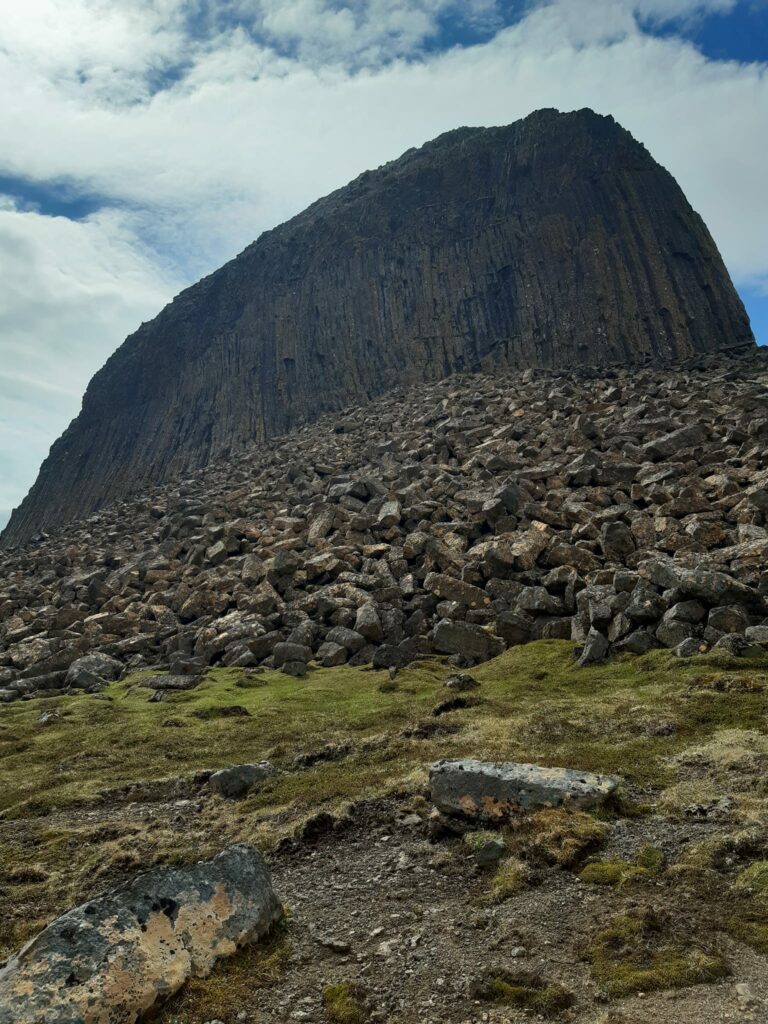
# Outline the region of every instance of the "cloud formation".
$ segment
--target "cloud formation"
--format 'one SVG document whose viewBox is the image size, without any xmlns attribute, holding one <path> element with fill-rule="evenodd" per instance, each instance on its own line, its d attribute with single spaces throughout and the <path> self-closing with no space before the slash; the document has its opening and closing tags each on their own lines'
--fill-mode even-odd
<svg viewBox="0 0 768 1024">
<path fill-rule="evenodd" d="M 736 280 L 768 291 L 768 209 L 763 198 L 768 173 L 768 67 L 708 60 L 683 36 L 654 28 L 732 9 L 736 0 L 520 0 L 354 0 L 29 0 L 6 11 L 0 31 L 0 90 L 10 101 L 0 108 L 0 135 L 8 141 L 0 158 L 0 174 L 16 180 L 0 211 L 0 511 L 21 498 L 47 448 L 77 410 L 86 381 L 123 337 L 185 285 L 220 264 L 265 230 L 359 173 L 460 124 L 506 124 L 544 105 L 572 109 L 587 105 L 616 117 L 673 173 L 709 225 Z M 88 196 L 97 212 L 75 221 L 23 205 L 24 187 L 34 182 Z"/>
</svg>

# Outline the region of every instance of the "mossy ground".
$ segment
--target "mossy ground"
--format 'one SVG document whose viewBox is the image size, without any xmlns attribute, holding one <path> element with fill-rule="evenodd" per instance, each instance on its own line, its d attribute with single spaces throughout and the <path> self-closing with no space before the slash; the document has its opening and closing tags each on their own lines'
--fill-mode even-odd
<svg viewBox="0 0 768 1024">
<path fill-rule="evenodd" d="M 729 975 L 728 963 L 716 953 L 702 949 L 675 935 L 668 921 L 653 911 L 646 910 L 619 915 L 593 938 L 587 953 L 595 979 L 610 996 L 623 996 L 633 993 L 678 988 L 715 981 Z"/>
<path fill-rule="evenodd" d="M 322 995 L 322 1000 L 325 1017 L 329 1024 L 363 1024 L 364 1018 L 364 1009 L 354 984 L 348 980 L 324 987 Z"/>
<path fill-rule="evenodd" d="M 490 970 L 484 978 L 475 986 L 473 994 L 480 1000 L 528 1010 L 539 1016 L 550 1017 L 569 1007 L 573 1000 L 572 994 L 563 986 L 557 983 L 549 983 L 538 975 L 532 972 L 523 970 L 513 971 L 500 969 L 496 971 Z"/>
<path fill-rule="evenodd" d="M 236 670 L 213 669 L 198 688 L 153 704 L 135 677 L 112 685 L 102 695 L 27 701 L 0 708 L 0 958 L 61 911 L 152 864 L 195 860 L 214 853 L 231 841 L 253 841 L 267 849 L 319 810 L 337 811 L 353 802 L 392 793 L 416 795 L 425 792 L 428 765 L 437 758 L 468 756 L 566 766 L 621 775 L 628 784 L 622 815 L 637 802 L 671 815 L 683 815 L 688 804 L 731 798 L 735 857 L 714 836 L 711 849 L 662 871 L 663 886 L 690 886 L 695 875 L 715 875 L 717 886 L 703 885 L 700 892 L 734 892 L 732 913 L 712 916 L 714 923 L 756 949 L 768 952 L 768 922 L 734 886 L 738 874 L 767 853 L 742 837 L 768 825 L 768 657 L 747 662 L 713 655 L 682 662 L 665 650 L 585 669 L 574 666 L 570 642 L 545 641 L 514 649 L 474 670 L 484 702 L 431 719 L 430 710 L 447 694 L 441 684 L 453 669 L 438 659 L 418 662 L 399 673 L 393 688 L 386 673 L 346 667 L 313 671 L 301 681 L 272 671 L 256 676 Z M 579 871 L 601 846 L 608 826 L 594 816 L 544 811 L 506 835 L 510 864 L 532 869 Z M 175 791 L 168 778 L 189 779 L 200 770 L 269 758 L 282 772 L 239 802 Z M 707 975 L 706 965 L 688 965 L 685 952 L 670 976 Z M 656 867 L 629 859 L 628 868 L 658 880 Z M 55 708 L 62 717 L 45 726 L 38 722 L 41 711 Z M 322 755 L 297 769 L 295 758 L 315 752 Z M 634 963 L 628 946 L 629 972 L 650 969 Z M 134 793 L 117 789 L 140 782 Z M 225 711 L 236 705 L 246 714 Z"/>
</svg>

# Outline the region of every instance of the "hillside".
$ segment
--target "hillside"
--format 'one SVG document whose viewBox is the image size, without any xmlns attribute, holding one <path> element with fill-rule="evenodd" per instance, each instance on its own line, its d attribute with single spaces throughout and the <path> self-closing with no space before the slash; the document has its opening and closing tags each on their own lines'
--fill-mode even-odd
<svg viewBox="0 0 768 1024">
<path fill-rule="evenodd" d="M 35 484 L 2 535 L 4 545 L 20 543 L 40 530 L 91 512 L 116 499 L 192 471 L 255 441 L 262 442 L 333 412 L 422 380 L 435 380 L 456 372 L 531 367 L 567 368 L 616 364 L 661 366 L 676 359 L 753 342 L 748 320 L 710 235 L 672 177 L 618 123 L 587 110 L 565 114 L 543 109 L 505 128 L 459 128 L 359 178 L 258 239 L 234 260 L 177 297 L 166 309 L 126 340 L 89 384 L 80 415 L 54 445 Z"/>
</svg>

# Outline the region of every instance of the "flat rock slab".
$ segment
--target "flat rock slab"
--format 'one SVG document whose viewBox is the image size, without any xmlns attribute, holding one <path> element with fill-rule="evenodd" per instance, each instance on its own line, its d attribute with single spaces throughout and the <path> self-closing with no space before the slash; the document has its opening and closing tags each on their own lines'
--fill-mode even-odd
<svg viewBox="0 0 768 1024">
<path fill-rule="evenodd" d="M 467 759 L 437 762 L 430 770 L 431 798 L 437 809 L 447 815 L 480 820 L 502 820 L 516 811 L 559 806 L 586 809 L 603 804 L 617 789 L 621 781 L 616 777 L 564 768 L 550 768 L 520 763 L 492 763 Z"/>
<path fill-rule="evenodd" d="M 200 676 L 190 675 L 183 675 L 157 674 L 159 675 L 146 676 L 137 680 L 138 685 L 155 690 L 165 690 L 182 691 L 194 689 L 201 681 Z"/>
<path fill-rule="evenodd" d="M 184 869 L 163 868 L 146 873 L 111 893 L 69 911 L 42 931 L 0 970 L 0 1024 L 132 1024 L 159 1001 L 175 993 L 189 977 L 205 977 L 219 958 L 233 954 L 240 946 L 263 937 L 283 913 L 272 887 L 269 871 L 260 853 L 252 846 L 241 844 L 228 848 L 212 860 Z"/>
</svg>

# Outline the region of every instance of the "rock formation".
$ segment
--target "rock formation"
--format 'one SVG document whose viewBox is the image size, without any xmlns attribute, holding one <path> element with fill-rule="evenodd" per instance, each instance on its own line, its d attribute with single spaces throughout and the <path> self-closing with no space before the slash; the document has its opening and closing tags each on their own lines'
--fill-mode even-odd
<svg viewBox="0 0 768 1024">
<path fill-rule="evenodd" d="M 742 355 L 704 356 L 671 369 L 532 371 L 465 375 L 401 390 L 273 441 L 254 444 L 173 485 L 121 502 L 15 551 L 0 552 L 0 701 L 99 688 L 123 669 L 154 668 L 143 681 L 160 700 L 167 690 L 194 687 L 206 666 L 273 667 L 292 675 L 348 663 L 398 668 L 422 654 L 442 653 L 464 668 L 533 638 L 573 639 L 583 646 L 582 665 L 601 660 L 613 651 L 642 652 L 661 644 L 689 655 L 713 646 L 735 654 L 768 647 L 768 350 L 755 348 Z"/>
<path fill-rule="evenodd" d="M 450 132 L 315 203 L 292 221 L 266 233 L 234 260 L 184 293 L 125 341 L 88 386 L 80 415 L 53 447 L 37 481 L 2 536 L 5 544 L 19 543 L 40 530 L 102 507 L 105 503 L 201 467 L 249 442 L 264 440 L 400 386 L 468 370 L 622 364 L 659 365 L 697 353 L 754 343 L 747 318 L 708 231 L 670 175 L 614 120 L 585 110 L 567 114 L 544 109 L 506 128 L 464 128 Z"/>
</svg>

